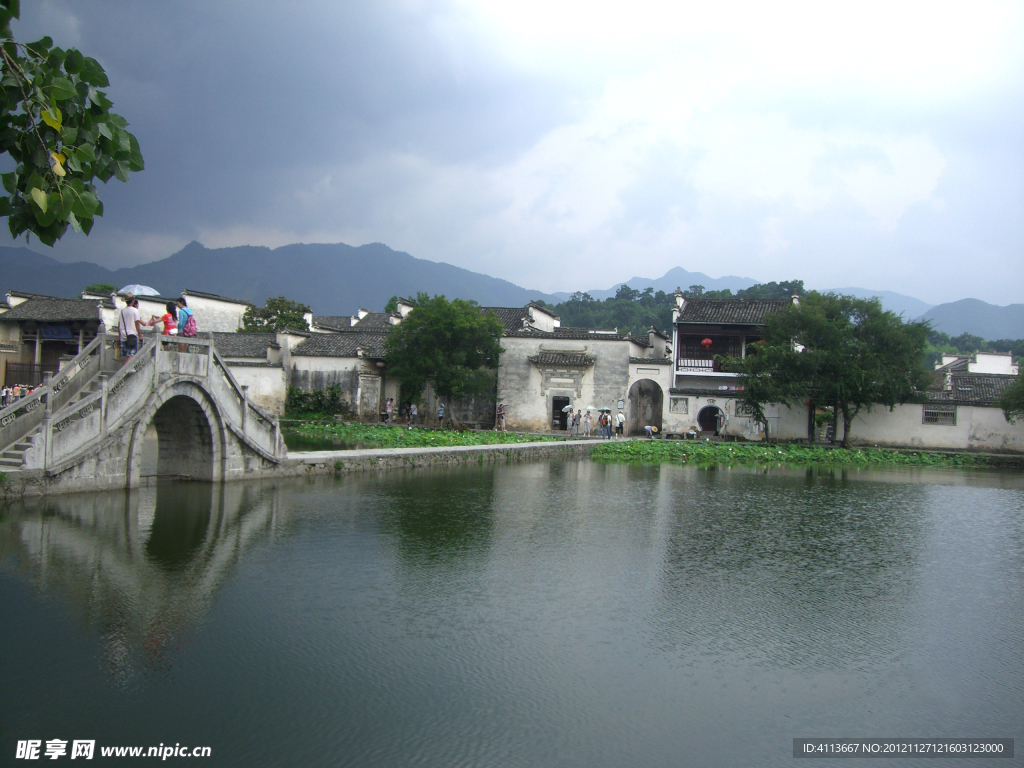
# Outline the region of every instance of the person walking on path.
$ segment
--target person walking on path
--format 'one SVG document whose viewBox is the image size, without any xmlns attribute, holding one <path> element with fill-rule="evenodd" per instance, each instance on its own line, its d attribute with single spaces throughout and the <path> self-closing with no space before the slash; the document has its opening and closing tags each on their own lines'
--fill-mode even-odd
<svg viewBox="0 0 1024 768">
<path fill-rule="evenodd" d="M 409 425 L 415 425 L 418 413 L 417 403 L 413 402 L 410 405 L 408 412 L 409 414 Z"/>
<path fill-rule="evenodd" d="M 439 403 L 437 411 L 437 415 L 439 424 L 439 428 L 443 429 L 444 424 L 445 408 L 443 403 Z"/>
<path fill-rule="evenodd" d="M 580 432 L 580 428 L 582 417 L 582 412 L 578 409 L 572 417 L 572 434 L 579 438 Z"/>
<path fill-rule="evenodd" d="M 138 299 L 131 299 L 127 306 L 121 310 L 118 323 L 119 342 L 121 346 L 123 360 L 122 365 L 138 352 L 139 343 L 142 333 L 142 325 L 138 309 Z"/>
<path fill-rule="evenodd" d="M 622 410 L 619 410 L 615 418 L 616 423 L 615 426 L 616 439 L 620 439 L 623 437 L 624 427 L 625 418 Z"/>
<path fill-rule="evenodd" d="M 496 414 L 495 431 L 505 432 L 505 412 L 503 403 L 499 403 L 497 407 Z"/>
<path fill-rule="evenodd" d="M 197 324 L 195 320 L 193 312 L 187 307 L 186 298 L 183 296 L 176 300 L 177 312 L 177 335 L 180 337 L 194 337 L 197 333 Z M 179 352 L 187 352 L 188 344 L 179 344 L 178 347 Z"/>
<path fill-rule="evenodd" d="M 388 398 L 385 405 L 385 422 L 389 427 L 392 421 L 394 406 L 393 398 Z"/>
<path fill-rule="evenodd" d="M 589 409 L 583 417 L 583 435 L 587 437 L 591 436 L 591 415 Z"/>
</svg>

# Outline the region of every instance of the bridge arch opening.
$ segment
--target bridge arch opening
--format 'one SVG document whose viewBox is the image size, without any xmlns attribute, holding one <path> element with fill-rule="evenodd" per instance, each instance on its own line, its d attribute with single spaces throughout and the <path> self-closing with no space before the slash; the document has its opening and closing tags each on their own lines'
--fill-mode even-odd
<svg viewBox="0 0 1024 768">
<path fill-rule="evenodd" d="M 211 481 L 215 479 L 215 457 L 213 428 L 203 409 L 197 401 L 188 396 L 178 395 L 170 398 L 157 409 L 143 435 L 140 463 L 140 473 L 142 477 L 179 477 Z"/>
</svg>

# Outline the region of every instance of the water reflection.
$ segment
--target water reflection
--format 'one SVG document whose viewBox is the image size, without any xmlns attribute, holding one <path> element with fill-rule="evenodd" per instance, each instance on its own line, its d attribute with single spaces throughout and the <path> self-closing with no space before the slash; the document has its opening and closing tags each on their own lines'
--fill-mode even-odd
<svg viewBox="0 0 1024 768">
<path fill-rule="evenodd" d="M 408 561 L 451 561 L 463 557 L 479 557 L 486 554 L 489 547 L 494 510 L 494 473 L 488 469 L 470 468 L 458 472 L 414 473 L 401 478 L 400 483 L 391 477 L 372 480 L 369 485 L 376 493 L 375 505 L 380 512 L 379 524 L 381 532 L 395 538 L 401 558 Z"/>
<path fill-rule="evenodd" d="M 15 587 L 0 608 L 0 656 L 23 662 L 0 669 L 0 685 L 21 695 L 0 701 L 0 720 L 10 732 L 99 735 L 109 743 L 158 743 L 171 737 L 214 746 L 218 765 L 791 765 L 791 738 L 812 734 L 975 734 L 1019 737 L 1024 685 L 1020 627 L 1024 609 L 1024 477 L 1017 473 L 838 471 L 616 465 L 569 461 L 415 470 L 261 484 L 171 485 L 144 492 L 30 500 L 0 516 L 0 553 L 43 591 L 43 599 L 28 599 Z M 96 656 L 95 627 L 104 636 L 100 656 L 116 686 L 88 666 Z M 66 620 L 68 604 L 84 619 L 82 630 Z M 46 607 L 48 594 L 59 596 L 57 612 Z"/>
<path fill-rule="evenodd" d="M 240 484 L 164 483 L 130 492 L 86 494 L 26 499 L 15 512 L 8 508 L 0 519 L 0 557 L 16 562 L 21 572 L 41 591 L 58 595 L 87 623 L 98 628 L 103 637 L 109 671 L 121 683 L 131 679 L 137 665 L 167 671 L 191 629 L 206 617 L 218 589 L 226 582 L 232 568 L 248 550 L 273 532 L 279 512 L 277 496 L 260 492 L 259 486 Z"/>
</svg>

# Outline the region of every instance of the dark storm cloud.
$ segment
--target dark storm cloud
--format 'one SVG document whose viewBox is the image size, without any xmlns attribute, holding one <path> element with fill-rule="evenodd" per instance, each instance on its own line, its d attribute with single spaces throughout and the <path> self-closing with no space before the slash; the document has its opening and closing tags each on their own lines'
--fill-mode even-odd
<svg viewBox="0 0 1024 768">
<path fill-rule="evenodd" d="M 566 85 L 511 70 L 460 30 L 459 15 L 429 3 L 418 8 L 379 3 L 205 3 L 52 2 L 41 5 L 27 4 L 17 33 L 26 39 L 49 32 L 59 44 L 75 46 L 102 61 L 108 72 L 115 109 L 128 118 L 146 156 L 146 170 L 125 186 L 111 182 L 103 192 L 107 213 L 93 237 L 104 229 L 152 231 L 191 237 L 200 229 L 272 220 L 285 213 L 292 224 L 309 225 L 292 193 L 323 170 L 384 151 L 403 151 L 429 160 L 487 165 L 503 161 L 530 145 L 566 115 Z M 44 26 L 61 14 L 77 20 L 77 35 Z M 83 252 L 86 240 L 74 237 L 62 250 Z M 308 219 L 323 215 L 315 206 Z"/>
</svg>

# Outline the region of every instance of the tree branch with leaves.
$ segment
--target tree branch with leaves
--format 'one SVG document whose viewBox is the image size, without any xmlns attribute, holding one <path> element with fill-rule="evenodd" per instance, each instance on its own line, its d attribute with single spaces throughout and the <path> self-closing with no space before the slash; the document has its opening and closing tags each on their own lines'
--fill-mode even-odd
<svg viewBox="0 0 1024 768">
<path fill-rule="evenodd" d="M 13 39 L 10 22 L 20 16 L 19 0 L 0 0 L 0 153 L 7 154 L 17 163 L 14 171 L 0 175 L 6 195 L 0 195 L 0 216 L 6 216 L 12 237 L 35 234 L 42 243 L 52 246 L 69 228 L 88 235 L 97 216 L 103 215 L 103 206 L 96 193 L 95 179 L 105 183 L 112 177 L 127 183 L 130 173 L 144 170 L 144 163 L 136 137 L 126 130 L 127 120 L 110 110 L 112 103 L 101 89 L 110 85 L 101 64 L 76 50 L 56 48 L 49 36 L 25 45 Z"/>
<path fill-rule="evenodd" d="M 493 370 L 497 368 L 502 350 L 498 340 L 504 328 L 495 314 L 482 311 L 476 303 L 459 299 L 448 301 L 443 295 L 429 298 L 423 293 L 417 295 L 416 306 L 400 324 L 394 327 L 385 343 L 388 375 L 400 381 L 403 399 L 419 400 L 429 384 L 446 405 L 446 413 L 458 424 L 452 407 L 456 401 L 469 395 L 489 394 L 494 381 Z"/>
<path fill-rule="evenodd" d="M 843 446 L 849 447 L 853 421 L 860 412 L 879 405 L 892 409 L 897 404 L 922 400 L 930 379 L 923 363 L 923 353 L 928 327 L 926 323 L 905 323 L 894 313 L 883 310 L 878 300 L 811 292 L 801 302 L 768 319 L 763 342 L 751 346 L 745 359 L 724 361 L 730 369 L 746 375 L 742 400 L 763 422 L 765 404 L 776 403 L 793 406 L 809 401 L 838 407 L 844 423 Z"/>
</svg>

